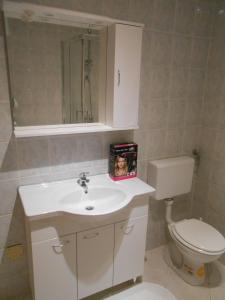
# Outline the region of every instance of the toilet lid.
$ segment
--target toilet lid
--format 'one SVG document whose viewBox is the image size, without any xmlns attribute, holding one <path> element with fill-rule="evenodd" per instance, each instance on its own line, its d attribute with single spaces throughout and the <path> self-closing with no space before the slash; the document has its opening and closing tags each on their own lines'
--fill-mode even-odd
<svg viewBox="0 0 225 300">
<path fill-rule="evenodd" d="M 193 246 L 202 250 L 204 250 L 208 252 L 221 252 L 221 251 L 225 250 L 225 240 L 223 236 L 213 227 L 212 226 L 201 221 L 196 219 L 188 219 L 175 223 L 174 227 L 175 231 L 181 239 Z"/>
<path fill-rule="evenodd" d="M 124 291 L 120 292 L 119 293 L 109 297 L 103 298 L 106 300 L 176 300 L 176 299 L 172 293 L 168 290 L 161 286 L 160 285 L 151 283 L 144 282 L 142 283 L 137 285 L 129 288 Z"/>
</svg>

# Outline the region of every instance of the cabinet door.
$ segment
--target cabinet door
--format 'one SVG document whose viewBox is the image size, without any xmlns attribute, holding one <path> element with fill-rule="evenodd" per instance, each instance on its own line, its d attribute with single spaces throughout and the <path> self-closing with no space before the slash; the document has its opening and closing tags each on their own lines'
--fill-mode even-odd
<svg viewBox="0 0 225 300">
<path fill-rule="evenodd" d="M 147 217 L 143 217 L 137 219 L 128 221 L 115 224 L 115 239 L 114 262 L 114 276 L 113 285 L 116 285 L 136 277 L 142 275 L 144 270 L 144 260 L 146 239 L 147 225 Z"/>
<path fill-rule="evenodd" d="M 109 43 L 107 73 L 108 71 L 107 96 L 107 101 L 111 102 L 111 107 L 107 109 L 107 115 L 111 115 L 111 111 L 112 113 L 110 125 L 117 128 L 137 128 L 138 124 L 138 110 L 139 96 L 140 74 L 141 59 L 142 39 L 142 27 L 139 27 L 122 24 L 114 24 L 109 29 Z"/>
<path fill-rule="evenodd" d="M 60 240 L 56 238 L 48 241 L 32 244 L 33 266 L 34 290 L 35 300 L 60 300 L 64 299 L 69 300 L 73 300 L 77 299 L 77 290 L 76 267 L 76 235 L 71 235 L 60 238 Z"/>
<path fill-rule="evenodd" d="M 113 258 L 114 236 L 114 225 L 110 225 L 95 229 L 83 232 L 77 234 L 77 255 L 78 277 L 78 299 L 86 297 L 99 291 L 103 290 L 112 286 L 113 272 Z"/>
</svg>

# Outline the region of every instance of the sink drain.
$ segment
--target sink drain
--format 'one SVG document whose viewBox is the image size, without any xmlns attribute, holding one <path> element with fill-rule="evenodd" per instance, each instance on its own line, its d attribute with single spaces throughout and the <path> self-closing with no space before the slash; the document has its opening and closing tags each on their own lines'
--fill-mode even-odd
<svg viewBox="0 0 225 300">
<path fill-rule="evenodd" d="M 85 209 L 90 211 L 91 210 L 95 209 L 94 208 L 94 206 L 87 206 Z"/>
</svg>

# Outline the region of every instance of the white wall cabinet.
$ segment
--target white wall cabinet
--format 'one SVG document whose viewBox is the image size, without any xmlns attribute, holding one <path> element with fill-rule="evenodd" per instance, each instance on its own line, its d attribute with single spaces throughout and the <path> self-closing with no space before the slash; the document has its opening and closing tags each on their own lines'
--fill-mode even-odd
<svg viewBox="0 0 225 300">
<path fill-rule="evenodd" d="M 102 218 L 89 219 L 87 222 L 79 222 L 76 217 L 54 217 L 25 223 L 29 242 L 28 247 L 29 255 L 31 258 L 30 271 L 34 300 L 78 300 L 118 284 L 142 275 L 143 273 L 145 246 L 148 215 L 148 196 L 140 196 L 135 199 L 132 204 L 115 214 Z"/>
<path fill-rule="evenodd" d="M 142 51 L 142 40 L 143 24 L 133 23 L 121 23 L 117 24 L 115 19 L 106 26 L 108 32 L 107 41 L 107 56 L 106 79 L 101 77 L 101 82 L 106 80 L 106 90 L 101 91 L 101 98 L 98 103 L 99 109 L 99 123 L 87 123 L 30 126 L 16 126 L 14 130 L 16 137 L 23 137 L 53 135 L 69 134 L 93 132 L 114 131 L 119 130 L 130 130 L 138 128 L 138 116 L 139 100 L 141 59 Z M 106 68 L 102 64 L 100 68 Z M 102 53 L 101 57 L 104 58 Z"/>
<path fill-rule="evenodd" d="M 113 259 L 114 237 L 114 229 L 113 225 L 109 225 L 92 230 L 85 231 L 77 234 L 77 252 L 78 284 L 78 299 L 83 298 L 100 291 L 108 288 L 112 286 L 113 270 Z"/>
<path fill-rule="evenodd" d="M 69 235 L 59 239 L 57 238 L 47 241 L 32 244 L 33 275 L 34 289 L 33 288 L 34 300 L 58 300 L 67 299 L 69 300 L 76 299 L 77 291 L 76 268 L 76 235 Z"/>
<path fill-rule="evenodd" d="M 143 28 L 141 27 L 122 24 L 115 24 L 110 26 L 109 25 L 108 36 L 107 82 L 106 122 L 107 124 L 115 128 L 138 128 L 138 117 L 139 95 L 140 75 L 142 40 L 142 34 Z"/>
</svg>

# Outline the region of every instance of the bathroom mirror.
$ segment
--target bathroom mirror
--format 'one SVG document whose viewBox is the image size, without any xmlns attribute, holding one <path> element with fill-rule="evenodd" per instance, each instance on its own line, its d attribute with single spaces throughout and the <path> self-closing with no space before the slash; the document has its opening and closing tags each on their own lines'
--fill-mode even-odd
<svg viewBox="0 0 225 300">
<path fill-rule="evenodd" d="M 15 127 L 51 125 L 101 122 L 104 117 L 106 66 L 107 32 L 107 27 L 105 23 L 79 13 L 36 5 L 20 3 L 4 2 L 5 32 L 7 45 L 11 101 L 13 120 Z"/>
</svg>

